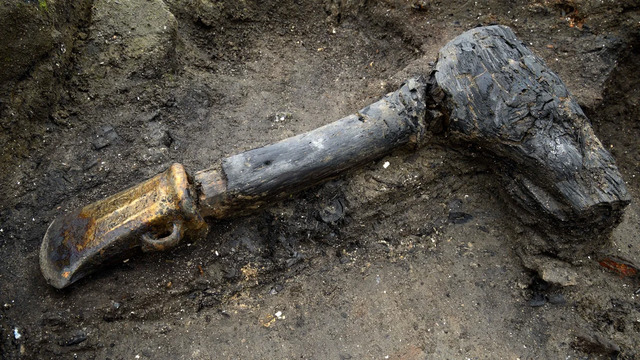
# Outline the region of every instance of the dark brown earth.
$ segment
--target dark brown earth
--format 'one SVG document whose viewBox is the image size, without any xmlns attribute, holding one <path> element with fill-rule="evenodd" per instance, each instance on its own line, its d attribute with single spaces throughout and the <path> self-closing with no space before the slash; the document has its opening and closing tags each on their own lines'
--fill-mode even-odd
<svg viewBox="0 0 640 360">
<path fill-rule="evenodd" d="M 634 265 L 640 263 L 640 209 L 634 199 L 620 224 L 596 253 L 570 258 L 540 251 L 547 236 L 522 223 L 481 153 L 470 153 L 438 143 L 413 152 L 401 151 L 248 217 L 210 224 L 212 230 L 206 239 L 186 243 L 171 252 L 133 257 L 60 292 L 47 285 L 38 270 L 38 250 L 46 228 L 55 216 L 131 186 L 179 161 L 192 171 L 206 168 L 219 158 L 279 140 L 338 119 L 378 99 L 411 75 L 428 73 L 440 47 L 459 34 L 478 25 L 507 25 L 565 81 L 592 121 L 596 133 L 613 154 L 635 200 L 640 196 L 639 91 L 640 7 L 636 1 L 401 1 L 327 0 L 252 1 L 102 0 L 69 2 L 12 0 L 0 4 L 0 144 L 0 182 L 4 195 L 0 201 L 0 351 L 2 358 L 161 359 L 222 359 L 304 358 L 321 359 L 532 358 L 640 358 L 640 282 L 637 276 L 623 276 L 598 264 L 606 256 Z M 599 241 L 587 236 L 578 242 Z"/>
</svg>

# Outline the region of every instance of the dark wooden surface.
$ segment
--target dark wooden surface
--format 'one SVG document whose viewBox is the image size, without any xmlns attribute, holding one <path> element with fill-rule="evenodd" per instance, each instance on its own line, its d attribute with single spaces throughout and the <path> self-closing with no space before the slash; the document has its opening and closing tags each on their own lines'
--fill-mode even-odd
<svg viewBox="0 0 640 360">
<path fill-rule="evenodd" d="M 195 174 L 202 194 L 200 198 L 202 211 L 204 216 L 224 217 L 261 206 L 265 201 L 294 193 L 331 178 L 350 168 L 358 166 L 380 157 L 401 146 L 411 143 L 418 144 L 424 134 L 426 84 L 423 77 L 408 79 L 399 89 L 354 114 L 309 132 L 292 137 L 276 143 L 228 157 L 222 160 L 220 166 Z"/>
<path fill-rule="evenodd" d="M 434 70 L 427 79 L 419 78 L 410 79 L 398 90 L 354 114 L 312 131 L 269 145 L 225 158 L 216 167 L 195 174 L 200 191 L 200 204 L 204 215 L 222 218 L 257 208 L 266 202 L 304 189 L 335 176 L 348 169 L 378 158 L 407 143 L 419 143 L 426 136 L 437 136 L 445 146 L 472 147 L 491 163 L 497 175 L 502 178 L 505 190 L 518 205 L 520 210 L 531 218 L 547 220 L 562 232 L 588 233 L 594 230 L 610 229 L 620 218 L 630 198 L 613 158 L 596 137 L 585 114 L 559 77 L 517 39 L 511 29 L 503 26 L 488 26 L 474 29 L 463 33 L 442 48 Z"/>
<path fill-rule="evenodd" d="M 453 143 L 476 146 L 494 166 L 496 172 L 503 180 L 508 193 L 527 211 L 537 217 L 547 217 L 560 226 L 589 229 L 608 226 L 617 221 L 630 199 L 623 180 L 610 153 L 605 149 L 594 134 L 589 121 L 576 101 L 559 77 L 538 57 L 525 47 L 509 28 L 502 26 L 490 26 L 470 30 L 457 37 L 441 49 L 434 73 L 436 88 L 430 89 L 432 93 L 441 92 L 442 99 L 436 106 L 447 115 L 446 134 Z"/>
</svg>

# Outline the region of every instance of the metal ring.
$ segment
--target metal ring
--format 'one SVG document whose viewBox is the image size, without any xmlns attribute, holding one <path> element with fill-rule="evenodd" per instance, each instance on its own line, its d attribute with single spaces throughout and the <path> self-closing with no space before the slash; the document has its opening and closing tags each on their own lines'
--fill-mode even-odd
<svg viewBox="0 0 640 360">
<path fill-rule="evenodd" d="M 147 233 L 141 236 L 143 241 L 142 248 L 143 251 L 162 251 L 172 247 L 178 244 L 182 238 L 184 231 L 183 223 L 181 221 L 177 221 L 173 223 L 173 228 L 171 234 L 161 238 L 155 239 L 151 233 Z"/>
</svg>

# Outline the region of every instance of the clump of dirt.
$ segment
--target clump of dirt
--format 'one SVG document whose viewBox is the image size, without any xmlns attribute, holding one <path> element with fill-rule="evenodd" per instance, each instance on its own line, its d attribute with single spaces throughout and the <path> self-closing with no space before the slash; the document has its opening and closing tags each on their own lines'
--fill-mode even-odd
<svg viewBox="0 0 640 360">
<path fill-rule="evenodd" d="M 14 1 L 0 6 L 2 19 L 23 12 L 34 16 L 0 43 L 17 60 L 3 71 L 0 98 L 3 150 L 0 183 L 6 194 L 0 201 L 0 352 L 3 358 L 294 358 L 384 358 L 399 359 L 479 357 L 519 358 L 602 357 L 635 358 L 640 335 L 637 276 L 623 276 L 598 262 L 608 258 L 635 268 L 640 258 L 638 206 L 633 201 L 601 252 L 566 261 L 540 249 L 547 238 L 521 222 L 499 194 L 503 191 L 483 156 L 435 143 L 417 151 L 401 151 L 250 216 L 209 224 L 212 230 L 206 238 L 188 242 L 173 251 L 132 257 L 61 292 L 50 288 L 39 274 L 37 255 L 41 239 L 50 221 L 58 214 L 102 198 L 152 176 L 177 160 L 192 171 L 206 168 L 224 156 L 276 141 L 334 121 L 376 100 L 411 75 L 428 73 L 440 47 L 457 35 L 478 25 L 506 24 L 565 81 L 592 120 L 597 134 L 613 153 L 634 198 L 639 194 L 636 140 L 639 96 L 636 72 L 640 7 L 633 1 L 534 1 L 525 3 L 449 1 L 145 1 L 94 1 L 90 2 Z M 35 37 L 21 48 L 45 50 L 18 52 L 24 34 L 37 30 L 55 39 Z"/>
</svg>

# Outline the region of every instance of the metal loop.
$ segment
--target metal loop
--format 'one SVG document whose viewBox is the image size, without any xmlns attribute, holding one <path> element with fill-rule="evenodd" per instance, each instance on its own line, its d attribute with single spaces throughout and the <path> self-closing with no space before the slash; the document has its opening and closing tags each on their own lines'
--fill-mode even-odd
<svg viewBox="0 0 640 360">
<path fill-rule="evenodd" d="M 180 220 L 173 223 L 173 228 L 171 234 L 164 237 L 158 239 L 154 238 L 153 234 L 149 233 L 142 235 L 142 250 L 146 252 L 149 251 L 162 251 L 172 247 L 179 243 L 183 236 L 184 230 L 183 224 Z"/>
</svg>

